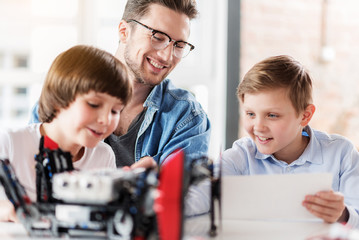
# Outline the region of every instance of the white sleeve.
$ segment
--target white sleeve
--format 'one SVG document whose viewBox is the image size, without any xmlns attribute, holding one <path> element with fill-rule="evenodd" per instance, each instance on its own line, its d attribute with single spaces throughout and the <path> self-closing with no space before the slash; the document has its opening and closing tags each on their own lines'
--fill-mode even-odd
<svg viewBox="0 0 359 240">
<path fill-rule="evenodd" d="M 109 159 L 109 167 L 112 168 L 116 168 L 116 160 L 115 155 L 112 149 L 111 150 L 109 154 L 108 161 Z"/>
<path fill-rule="evenodd" d="M 104 165 L 106 165 L 102 167 L 111 168 L 116 168 L 116 160 L 115 155 L 112 149 L 108 144 L 102 142 L 99 144 L 102 144 L 104 148 L 104 152 L 101 157 L 101 161 L 104 161 Z"/>
<path fill-rule="evenodd" d="M 349 213 L 349 218 L 347 224 L 351 227 L 355 228 L 359 228 L 359 215 L 357 211 L 352 207 L 348 206 L 346 206 Z"/>
<path fill-rule="evenodd" d="M 187 194 L 185 197 L 185 216 L 193 216 L 208 213 L 210 209 L 211 189 L 211 183 L 209 179 L 206 179 L 196 185 L 192 185 L 190 186 Z"/>
<path fill-rule="evenodd" d="M 0 131 L 0 159 L 4 159 L 7 158 L 9 159 L 11 154 L 10 153 L 12 150 L 10 137 L 8 132 L 2 129 Z"/>
</svg>

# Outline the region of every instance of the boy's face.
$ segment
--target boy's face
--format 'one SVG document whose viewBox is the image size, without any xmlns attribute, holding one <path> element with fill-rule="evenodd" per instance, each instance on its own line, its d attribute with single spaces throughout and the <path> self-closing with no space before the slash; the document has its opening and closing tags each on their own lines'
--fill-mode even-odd
<svg viewBox="0 0 359 240">
<path fill-rule="evenodd" d="M 130 71 L 130 73 L 138 82 L 154 86 L 158 84 L 174 69 L 181 59 L 174 56 L 173 53 L 173 41 L 167 47 L 161 50 L 155 50 L 151 44 L 151 38 L 152 34 L 150 30 L 136 23 L 127 23 L 128 27 L 129 33 L 126 39 L 121 39 L 121 42 L 125 44 L 124 55 L 124 59 Z M 179 13 L 158 4 L 151 4 L 149 7 L 149 11 L 146 15 L 139 19 L 134 19 L 140 22 L 151 28 L 165 33 L 173 39 L 187 41 L 190 30 L 190 19 L 184 14 Z"/>
<path fill-rule="evenodd" d="M 54 121 L 60 128 L 64 139 L 66 139 L 66 149 L 69 150 L 80 146 L 80 147 L 84 146 L 92 148 L 96 146 L 99 142 L 111 134 L 116 128 L 119 122 L 120 116 L 120 112 L 124 106 L 121 101 L 121 100 L 108 94 L 91 91 L 89 93 L 77 95 L 74 101 L 66 108 L 59 111 Z"/>
<path fill-rule="evenodd" d="M 298 115 L 290 100 L 286 89 L 283 88 L 279 89 L 262 91 L 258 93 L 246 93 L 244 97 L 243 104 L 244 117 L 243 122 L 245 129 L 254 141 L 259 151 L 264 154 L 273 154 L 278 160 L 289 161 L 293 161 L 297 159 L 306 147 L 307 142 L 303 141 L 302 133 L 302 129 L 310 119 L 307 122 L 305 111 Z"/>
</svg>

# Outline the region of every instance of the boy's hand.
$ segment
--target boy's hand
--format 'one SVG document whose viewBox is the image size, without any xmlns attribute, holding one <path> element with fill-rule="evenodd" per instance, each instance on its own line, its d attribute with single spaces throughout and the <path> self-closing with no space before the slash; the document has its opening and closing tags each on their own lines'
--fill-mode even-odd
<svg viewBox="0 0 359 240">
<path fill-rule="evenodd" d="M 315 195 L 307 195 L 302 203 L 303 206 L 306 207 L 309 212 L 318 217 L 329 223 L 340 222 L 347 222 L 349 217 L 349 213 L 345 206 L 344 201 L 344 197 L 341 193 L 332 191 L 324 191 L 316 193 Z"/>
<path fill-rule="evenodd" d="M 17 218 L 13 204 L 8 200 L 0 200 L 0 222 L 19 222 Z"/>
</svg>

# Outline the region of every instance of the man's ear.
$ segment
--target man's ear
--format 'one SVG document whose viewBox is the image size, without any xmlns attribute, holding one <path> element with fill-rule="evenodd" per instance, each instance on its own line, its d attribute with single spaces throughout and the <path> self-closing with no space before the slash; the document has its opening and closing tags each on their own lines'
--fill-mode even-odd
<svg viewBox="0 0 359 240">
<path fill-rule="evenodd" d="M 313 104 L 309 104 L 306 109 L 301 113 L 302 117 L 301 126 L 303 126 L 303 127 L 307 125 L 308 125 L 308 124 L 313 116 L 313 115 L 315 111 L 315 106 Z"/>
<path fill-rule="evenodd" d="M 128 38 L 130 29 L 129 30 L 129 25 L 125 20 L 121 20 L 118 27 L 119 34 L 119 38 L 120 42 L 126 43 L 126 42 Z"/>
</svg>

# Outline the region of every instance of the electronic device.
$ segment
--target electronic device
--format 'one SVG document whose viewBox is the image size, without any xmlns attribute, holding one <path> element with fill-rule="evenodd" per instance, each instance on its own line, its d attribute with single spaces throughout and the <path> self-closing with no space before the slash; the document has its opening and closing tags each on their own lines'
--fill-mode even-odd
<svg viewBox="0 0 359 240">
<path fill-rule="evenodd" d="M 218 183 L 218 179 L 213 178 L 213 164 L 209 163 L 206 157 L 200 158 L 186 165 L 184 152 L 180 150 L 175 151 L 167 158 L 159 171 L 155 168 L 147 169 L 140 168 L 131 170 L 117 169 L 102 169 L 87 171 L 79 171 L 73 168 L 71 155 L 67 152 L 63 152 L 50 138 L 43 137 L 40 142 L 39 154 L 35 155 L 36 167 L 36 180 L 37 202 L 31 202 L 25 190 L 16 177 L 9 160 L 0 158 L 0 180 L 4 187 L 7 197 L 13 204 L 19 219 L 25 227 L 30 236 L 45 237 L 59 237 L 65 235 L 77 237 L 95 236 L 100 238 L 117 239 L 151 239 L 172 240 L 181 239 L 183 234 L 183 219 L 184 197 L 190 185 L 195 184 L 206 178 L 211 178 L 213 183 Z M 218 199 L 220 184 L 212 184 L 212 199 Z M 213 221 L 210 225 L 214 236 L 216 228 Z"/>
</svg>

